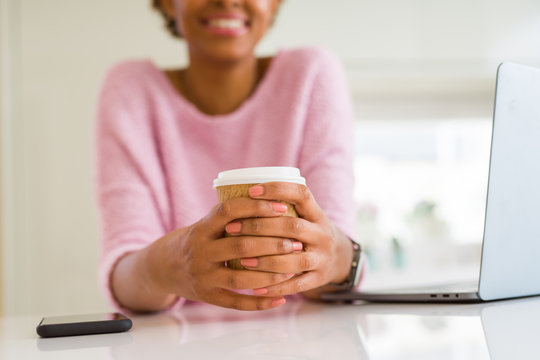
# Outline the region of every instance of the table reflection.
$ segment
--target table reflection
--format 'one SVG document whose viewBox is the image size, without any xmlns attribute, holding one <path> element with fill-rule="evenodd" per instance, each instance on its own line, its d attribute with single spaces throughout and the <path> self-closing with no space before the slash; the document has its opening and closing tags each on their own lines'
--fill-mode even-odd
<svg viewBox="0 0 540 360">
<path fill-rule="evenodd" d="M 134 317 L 133 344 L 129 346 L 113 347 L 111 353 L 115 359 L 132 359 L 136 357 L 177 355 L 192 358 L 204 359 L 218 356 L 225 359 L 236 359 L 240 356 L 248 356 L 262 359 L 297 358 L 313 358 L 368 359 L 367 355 L 357 330 L 357 325 L 361 318 L 338 312 L 332 306 L 298 300 L 290 302 L 280 308 L 263 312 L 241 312 L 202 304 L 189 306 L 168 314 L 159 316 L 159 321 L 163 322 L 167 330 L 166 337 L 162 329 L 160 337 L 151 336 L 152 328 L 148 328 L 147 321 L 156 321 L 157 317 Z M 177 326 L 169 326 L 171 321 L 176 322 Z"/>
<path fill-rule="evenodd" d="M 127 345 L 133 342 L 132 334 L 128 331 L 123 333 L 105 334 L 101 334 L 81 336 L 58 337 L 52 338 L 40 338 L 36 339 L 36 345 L 39 350 L 47 352 L 69 350 L 75 350 L 106 347 L 115 347 Z"/>
<path fill-rule="evenodd" d="M 235 359 L 248 356 L 252 359 L 320 359 L 324 358 L 351 359 L 519 359 L 534 358 L 538 352 L 537 338 L 540 333 L 540 297 L 483 304 L 462 304 L 458 305 L 440 304 L 380 304 L 326 304 L 303 301 L 290 301 L 280 308 L 262 312 L 243 312 L 202 304 L 195 304 L 162 314 L 133 317 L 133 329 L 129 333 L 129 341 L 114 342 L 103 345 L 109 348 L 107 355 L 116 360 L 129 359 L 171 357 L 198 359 L 214 358 Z M 57 342 L 58 347 L 40 350 L 60 350 L 62 345 L 72 349 L 73 342 Z M 84 347 L 84 342 L 97 337 L 79 337 L 78 344 Z"/>
</svg>

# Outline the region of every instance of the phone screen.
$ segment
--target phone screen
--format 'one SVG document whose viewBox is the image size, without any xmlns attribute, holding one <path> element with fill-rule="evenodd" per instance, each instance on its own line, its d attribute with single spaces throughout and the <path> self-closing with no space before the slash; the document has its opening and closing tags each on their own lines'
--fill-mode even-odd
<svg viewBox="0 0 540 360">
<path fill-rule="evenodd" d="M 118 313 L 103 313 L 99 314 L 93 314 L 73 315 L 65 316 L 45 317 L 41 323 L 42 325 L 63 324 L 79 323 L 88 322 L 108 321 L 113 320 L 119 320 L 126 319 L 126 317 Z"/>
</svg>

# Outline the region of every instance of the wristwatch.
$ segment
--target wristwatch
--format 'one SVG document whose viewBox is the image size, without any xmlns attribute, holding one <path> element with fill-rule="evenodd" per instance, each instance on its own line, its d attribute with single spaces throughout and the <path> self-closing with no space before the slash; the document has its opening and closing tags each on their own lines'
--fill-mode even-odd
<svg viewBox="0 0 540 360">
<path fill-rule="evenodd" d="M 333 283 L 327 284 L 334 289 L 344 291 L 351 290 L 357 286 L 359 281 L 361 270 L 362 272 L 362 265 L 363 259 L 361 247 L 359 244 L 352 240 L 351 240 L 353 248 L 353 257 L 350 270 L 348 275 L 345 281 L 339 284 Z"/>
</svg>

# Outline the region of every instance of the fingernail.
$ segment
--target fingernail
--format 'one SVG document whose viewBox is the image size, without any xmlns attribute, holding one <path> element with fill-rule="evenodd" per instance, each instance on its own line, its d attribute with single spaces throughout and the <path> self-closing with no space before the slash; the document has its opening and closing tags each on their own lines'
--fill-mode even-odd
<svg viewBox="0 0 540 360">
<path fill-rule="evenodd" d="M 256 295 L 264 295 L 268 293 L 268 289 L 266 288 L 260 288 L 256 289 L 253 289 L 253 294 Z"/>
<path fill-rule="evenodd" d="M 262 186 L 258 185 L 251 187 L 248 191 L 250 196 L 254 197 L 262 195 L 264 193 L 264 189 Z"/>
<path fill-rule="evenodd" d="M 241 265 L 245 267 L 256 267 L 258 264 L 258 260 L 255 258 L 244 258 L 240 260 Z"/>
<path fill-rule="evenodd" d="M 287 211 L 287 206 L 285 204 L 277 202 L 272 203 L 272 205 L 275 212 L 278 212 L 283 213 Z"/>
<path fill-rule="evenodd" d="M 225 227 L 226 232 L 229 233 L 237 233 L 240 231 L 241 227 L 241 223 L 237 222 L 234 222 L 227 224 Z"/>
<path fill-rule="evenodd" d="M 286 302 L 285 298 L 281 297 L 282 298 L 274 299 L 271 303 L 272 307 L 276 307 L 282 305 Z"/>
<path fill-rule="evenodd" d="M 293 243 L 293 247 L 294 251 L 301 251 L 303 248 L 303 244 L 301 242 L 295 241 Z"/>
</svg>

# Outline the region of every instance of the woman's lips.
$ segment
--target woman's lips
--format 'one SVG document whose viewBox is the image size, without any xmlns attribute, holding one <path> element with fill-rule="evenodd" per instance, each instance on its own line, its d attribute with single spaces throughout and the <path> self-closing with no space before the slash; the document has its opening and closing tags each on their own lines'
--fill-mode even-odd
<svg viewBox="0 0 540 360">
<path fill-rule="evenodd" d="M 244 17 L 240 16 L 232 15 L 226 15 L 222 16 L 214 16 L 206 18 L 201 21 L 202 25 L 211 33 L 215 35 L 226 36 L 239 36 L 243 35 L 248 32 L 249 28 L 249 24 Z"/>
</svg>

